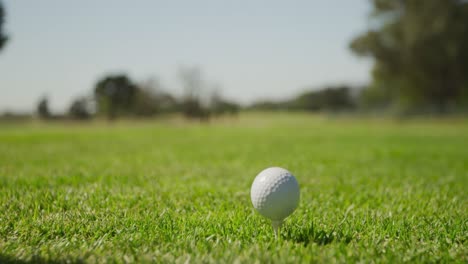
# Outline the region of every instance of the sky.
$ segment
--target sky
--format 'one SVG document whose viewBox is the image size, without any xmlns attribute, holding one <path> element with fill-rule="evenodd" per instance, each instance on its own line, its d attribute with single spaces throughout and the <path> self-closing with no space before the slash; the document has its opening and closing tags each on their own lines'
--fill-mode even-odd
<svg viewBox="0 0 468 264">
<path fill-rule="evenodd" d="M 179 96 L 183 91 L 178 73 L 181 67 L 199 67 L 207 84 L 218 84 L 224 97 L 246 104 L 256 100 L 289 98 L 307 89 L 316 89 L 322 86 L 348 83 L 354 85 L 366 84 L 370 78 L 371 61 L 354 56 L 349 48 L 349 41 L 367 28 L 370 5 L 368 0 L 343 1 L 339 0 L 270 1 L 248 0 L 227 1 L 211 0 L 184 1 L 116 0 L 43 0 L 39 1 L 19 0 L 3 0 L 6 13 L 6 22 L 4 26 L 10 40 L 0 53 L 0 111 L 33 111 L 42 96 L 48 96 L 52 111 L 64 111 L 75 97 L 91 94 L 96 81 L 109 74 L 125 73 L 136 82 L 142 82 L 152 78 L 159 80 L 165 89 Z"/>
</svg>

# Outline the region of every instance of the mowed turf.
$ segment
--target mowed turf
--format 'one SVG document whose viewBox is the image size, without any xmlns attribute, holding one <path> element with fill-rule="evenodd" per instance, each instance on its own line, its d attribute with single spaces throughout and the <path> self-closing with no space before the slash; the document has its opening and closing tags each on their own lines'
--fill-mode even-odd
<svg viewBox="0 0 468 264">
<path fill-rule="evenodd" d="M 336 119 L 302 114 L 245 114 L 236 119 L 217 121 L 207 124 L 161 121 L 157 122 L 137 122 L 123 121 L 112 124 L 106 122 L 0 125 L 0 262 L 47 261 L 96 262 L 239 262 L 244 263 L 265 262 L 292 263 L 318 261 L 323 262 L 450 262 L 467 263 L 468 256 L 468 122 L 461 120 L 425 120 L 401 122 L 393 121 Z M 257 173 L 269 166 L 282 166 L 295 174 L 302 190 L 299 208 L 285 221 L 280 239 L 275 240 L 270 223 L 253 210 L 250 200 L 250 186 Z"/>
</svg>

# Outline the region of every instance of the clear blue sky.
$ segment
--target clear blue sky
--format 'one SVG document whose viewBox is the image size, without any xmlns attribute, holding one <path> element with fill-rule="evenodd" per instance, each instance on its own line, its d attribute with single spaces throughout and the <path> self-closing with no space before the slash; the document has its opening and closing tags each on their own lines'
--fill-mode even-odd
<svg viewBox="0 0 468 264">
<path fill-rule="evenodd" d="M 344 1 L 340 0 L 268 1 L 243 0 L 233 1 L 205 0 L 168 1 L 90 0 L 83 1 L 49 0 L 34 1 L 22 0 L 3 0 L 7 13 L 6 30 L 12 39 L 0 53 L 0 110 L 32 111 L 41 95 L 48 94 L 53 111 L 63 111 L 74 96 L 90 94 L 97 79 L 109 73 L 126 73 L 137 82 L 156 76 L 171 93 L 179 94 L 182 90 L 176 73 L 181 65 L 201 66 L 205 80 L 221 83 L 223 96 L 245 103 L 262 98 L 274 99 L 293 95 L 309 87 L 342 83 L 361 84 L 369 81 L 371 61 L 355 57 L 347 47 L 352 37 L 366 29 L 370 7 L 367 0 Z"/>
</svg>

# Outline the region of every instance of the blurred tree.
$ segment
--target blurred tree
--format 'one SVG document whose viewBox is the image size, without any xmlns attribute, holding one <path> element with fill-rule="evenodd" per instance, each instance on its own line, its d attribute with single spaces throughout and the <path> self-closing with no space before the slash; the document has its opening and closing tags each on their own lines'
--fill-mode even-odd
<svg viewBox="0 0 468 264">
<path fill-rule="evenodd" d="M 181 105 L 182 111 L 185 117 L 192 119 L 199 119 L 203 121 L 208 121 L 210 117 L 210 110 L 205 107 L 201 105 L 200 101 L 194 98 L 185 98 Z"/>
<path fill-rule="evenodd" d="M 247 110 L 251 110 L 268 111 L 276 111 L 289 110 L 288 105 L 290 105 L 290 101 L 274 101 L 264 100 L 260 100 L 253 103 L 249 106 L 248 105 Z"/>
<path fill-rule="evenodd" d="M 74 119 L 83 120 L 89 119 L 92 117 L 93 111 L 93 101 L 91 98 L 83 97 L 79 97 L 74 100 L 70 106 L 69 111 L 69 116 Z"/>
<path fill-rule="evenodd" d="M 390 101 L 405 108 L 409 108 L 434 106 L 438 112 L 445 112 L 455 104 L 468 104 L 468 2 L 461 0 L 372 0 L 374 9 L 371 15 L 372 26 L 370 30 L 354 39 L 349 46 L 357 55 L 374 57 L 375 61 L 373 72 L 373 81 L 368 89 L 376 91 L 366 91 L 368 100 L 375 99 L 385 101 L 385 96 Z"/>
<path fill-rule="evenodd" d="M 49 109 L 48 103 L 48 99 L 47 97 L 43 97 L 39 102 L 37 106 L 37 113 L 40 118 L 45 119 L 49 119 L 52 117 L 50 112 Z"/>
<path fill-rule="evenodd" d="M 168 113 L 175 112 L 180 110 L 180 106 L 178 101 L 174 96 L 169 93 L 161 91 L 156 94 L 156 101 L 159 109 L 161 113 Z"/>
<path fill-rule="evenodd" d="M 146 117 L 148 117 L 156 115 L 159 111 L 158 99 L 156 95 L 153 90 L 144 87 L 142 88 L 137 89 L 135 97 L 135 104 L 133 109 L 133 113 L 137 116 Z"/>
<path fill-rule="evenodd" d="M 95 86 L 94 93 L 98 112 L 107 115 L 109 120 L 115 119 L 119 115 L 127 115 L 133 113 L 138 93 L 138 88 L 126 75 L 112 75 L 99 80 Z"/>
<path fill-rule="evenodd" d="M 351 95 L 351 88 L 344 86 L 339 86 L 335 87 L 328 87 L 324 88 L 324 89 L 306 92 L 300 95 L 296 98 L 286 104 L 286 106 L 290 109 L 313 111 L 325 110 L 330 111 L 339 111 L 352 109 L 354 106 L 354 101 Z"/>
<path fill-rule="evenodd" d="M 182 67 L 179 72 L 180 79 L 182 83 L 184 89 L 185 95 L 181 103 L 182 113 L 188 118 L 197 118 L 203 120 L 208 120 L 210 116 L 210 113 L 207 107 L 203 104 L 203 100 L 202 95 L 204 84 L 201 75 L 201 70 L 197 67 Z"/>
<path fill-rule="evenodd" d="M 188 67 L 184 66 L 179 69 L 179 76 L 184 90 L 185 96 L 186 98 L 190 98 L 198 100 L 200 100 L 201 95 L 203 88 L 203 82 L 201 74 L 201 69 L 197 67 Z"/>
<path fill-rule="evenodd" d="M 334 112 L 352 110 L 356 107 L 356 97 L 352 95 L 353 88 L 346 86 L 330 86 L 317 90 L 307 91 L 289 100 L 279 101 L 260 101 L 255 103 L 248 107 L 248 109 L 257 110 L 264 110 L 268 111 L 281 110 L 279 111 L 288 110 L 311 111 L 330 111 Z"/>
<path fill-rule="evenodd" d="M 237 115 L 240 109 L 240 105 L 234 102 L 227 100 L 223 98 L 219 91 L 219 89 L 215 89 L 211 97 L 211 101 L 210 110 L 213 115 L 218 116 L 226 114 L 233 115 Z"/>
<path fill-rule="evenodd" d="M 4 30 L 5 14 L 3 6 L 3 4 L 0 0 L 0 50 L 3 48 L 6 43 L 8 39 L 8 38 L 5 33 Z"/>
<path fill-rule="evenodd" d="M 177 110 L 177 100 L 173 96 L 168 93 L 164 91 L 164 87 L 162 85 L 157 79 L 152 78 L 140 84 L 138 90 L 136 97 L 135 114 L 139 116 L 152 116 L 159 113 L 164 113 L 173 112 Z"/>
</svg>

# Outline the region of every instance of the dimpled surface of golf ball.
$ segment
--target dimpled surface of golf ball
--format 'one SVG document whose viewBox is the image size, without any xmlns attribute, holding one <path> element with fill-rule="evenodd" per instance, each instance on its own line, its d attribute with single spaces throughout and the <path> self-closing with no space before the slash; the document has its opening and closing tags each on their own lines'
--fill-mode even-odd
<svg viewBox="0 0 468 264">
<path fill-rule="evenodd" d="M 251 188 L 251 200 L 255 209 L 264 216 L 275 221 L 281 221 L 291 214 L 298 206 L 300 195 L 299 186 L 296 179 L 288 170 L 277 167 L 271 167 L 260 172 L 256 177 Z"/>
</svg>

